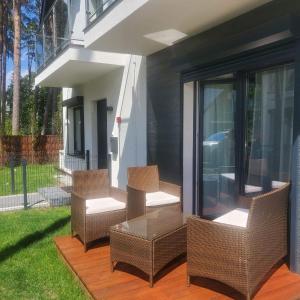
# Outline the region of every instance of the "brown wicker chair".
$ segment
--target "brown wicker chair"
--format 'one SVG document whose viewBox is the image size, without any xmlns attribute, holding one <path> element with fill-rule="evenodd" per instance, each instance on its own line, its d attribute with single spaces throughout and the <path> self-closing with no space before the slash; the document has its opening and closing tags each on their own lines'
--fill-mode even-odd
<svg viewBox="0 0 300 300">
<path fill-rule="evenodd" d="M 72 175 L 73 179 L 73 185 L 71 205 L 71 226 L 72 236 L 77 234 L 80 238 L 84 245 L 85 251 L 87 250 L 87 244 L 92 241 L 109 235 L 110 226 L 117 224 L 126 220 L 126 203 L 127 193 L 119 189 L 110 186 L 108 172 L 107 170 L 90 170 L 88 171 L 74 171 Z"/>
<path fill-rule="evenodd" d="M 177 185 L 165 182 L 159 180 L 158 166 L 147 166 L 145 167 L 134 167 L 128 168 L 128 181 L 127 190 L 128 194 L 127 199 L 127 219 L 131 219 L 153 211 L 160 208 L 168 208 L 181 210 L 181 187 Z"/>
<path fill-rule="evenodd" d="M 194 216 L 188 218 L 187 223 L 187 268 L 188 284 L 189 286 L 191 276 L 196 276 L 213 279 L 224 283 L 234 288 L 249 299 L 253 296 L 275 264 L 287 255 L 287 236 L 289 184 L 286 184 L 281 188 L 259 196 L 253 197 L 244 228 L 237 226 L 207 220 Z"/>
</svg>

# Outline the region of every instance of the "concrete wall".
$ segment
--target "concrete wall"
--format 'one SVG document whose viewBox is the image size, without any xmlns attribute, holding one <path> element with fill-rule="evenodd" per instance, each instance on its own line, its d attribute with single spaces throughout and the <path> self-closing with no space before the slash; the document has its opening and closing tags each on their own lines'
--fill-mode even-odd
<svg viewBox="0 0 300 300">
<path fill-rule="evenodd" d="M 110 153 L 110 137 L 117 137 L 119 144 L 118 154 L 111 156 L 111 165 L 112 185 L 118 187 L 125 189 L 127 182 L 127 168 L 130 166 L 146 165 L 146 70 L 146 63 L 145 58 L 138 56 L 128 56 L 126 66 L 110 72 L 88 83 L 73 89 L 64 89 L 63 98 L 65 100 L 75 96 L 84 96 L 84 120 L 85 142 L 85 149 L 90 150 L 91 164 L 91 168 L 97 168 L 97 156 L 98 152 L 97 131 L 97 101 L 107 99 L 107 105 L 113 107 L 113 111 L 107 111 L 107 123 L 108 153 Z M 71 121 L 66 119 L 66 108 L 64 108 L 64 148 L 66 153 L 67 147 L 67 123 Z M 121 117 L 121 124 L 116 124 L 116 117 Z"/>
</svg>

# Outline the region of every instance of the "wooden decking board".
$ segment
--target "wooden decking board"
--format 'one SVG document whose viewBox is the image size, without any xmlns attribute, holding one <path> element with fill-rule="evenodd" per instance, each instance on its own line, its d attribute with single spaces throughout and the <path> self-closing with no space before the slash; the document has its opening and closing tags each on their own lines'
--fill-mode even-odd
<svg viewBox="0 0 300 300">
<path fill-rule="evenodd" d="M 81 242 L 76 239 L 69 237 L 55 237 L 55 244 L 64 261 L 79 280 L 89 296 L 98 299 L 146 300 L 166 300 L 170 299 L 175 300 L 181 300 L 185 299 L 192 300 L 225 300 L 232 299 L 241 300 L 241 295 L 230 288 L 220 283 L 206 279 L 194 278 L 190 287 L 186 287 L 186 264 L 183 258 L 178 259 L 159 273 L 156 280 L 153 288 L 149 288 L 148 283 L 148 277 L 136 268 L 125 264 L 118 264 L 117 268 L 114 273 L 110 273 L 109 246 L 107 241 L 97 243 L 89 250 L 85 254 Z M 286 264 L 282 264 L 274 272 L 254 297 L 255 300 L 300 300 L 300 276 L 289 271 Z"/>
</svg>

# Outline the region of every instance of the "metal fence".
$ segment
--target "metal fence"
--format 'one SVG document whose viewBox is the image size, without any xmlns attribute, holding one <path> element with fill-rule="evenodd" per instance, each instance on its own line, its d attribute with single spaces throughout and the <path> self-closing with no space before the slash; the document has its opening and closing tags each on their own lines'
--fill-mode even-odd
<svg viewBox="0 0 300 300">
<path fill-rule="evenodd" d="M 78 157 L 66 155 L 61 151 L 56 161 L 46 162 L 41 159 L 42 163 L 33 163 L 28 161 L 21 156 L 15 155 L 11 156 L 4 165 L 0 166 L 0 212 L 10 210 L 27 209 L 41 207 L 52 207 L 70 204 L 72 184 L 72 171 L 77 170 L 83 170 L 97 167 L 98 161 L 97 157 L 91 157 L 87 150 L 84 157 Z"/>
</svg>

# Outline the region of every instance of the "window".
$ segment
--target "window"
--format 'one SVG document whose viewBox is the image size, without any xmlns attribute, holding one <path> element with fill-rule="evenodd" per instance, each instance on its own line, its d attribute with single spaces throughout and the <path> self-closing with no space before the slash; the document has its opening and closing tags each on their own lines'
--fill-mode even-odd
<svg viewBox="0 0 300 300">
<path fill-rule="evenodd" d="M 194 162 L 198 169 L 196 173 L 198 179 L 194 206 L 198 208 L 198 214 L 207 218 L 214 218 L 237 206 L 238 195 L 253 196 L 273 190 L 280 187 L 290 180 L 292 151 L 294 104 L 294 93 L 295 71 L 294 63 L 275 65 L 271 68 L 243 71 L 220 77 L 205 79 L 197 81 L 199 88 L 197 109 L 199 122 L 198 126 L 199 134 L 196 142 L 199 148 L 195 153 Z"/>
<path fill-rule="evenodd" d="M 267 192 L 284 182 L 289 181 L 290 172 L 292 147 L 294 92 L 294 65 L 288 64 L 260 71 L 249 73 L 247 87 L 246 133 L 245 182 L 245 194 L 251 193 L 251 186 L 254 192 Z"/>
<path fill-rule="evenodd" d="M 105 12 L 115 3 L 118 1 L 116 0 L 86 0 L 87 14 L 87 25 L 89 25 L 90 24 Z"/>
<path fill-rule="evenodd" d="M 83 107 L 81 104 L 80 106 L 72 107 L 68 107 L 67 111 L 68 127 L 67 140 L 68 138 L 68 155 L 83 156 L 84 154 L 84 124 L 83 111 Z"/>
<path fill-rule="evenodd" d="M 83 121 L 82 119 L 83 111 L 82 107 L 78 107 L 74 108 L 74 153 L 77 154 L 83 154 L 83 144 L 82 140 L 83 134 Z"/>
</svg>

